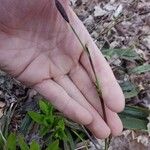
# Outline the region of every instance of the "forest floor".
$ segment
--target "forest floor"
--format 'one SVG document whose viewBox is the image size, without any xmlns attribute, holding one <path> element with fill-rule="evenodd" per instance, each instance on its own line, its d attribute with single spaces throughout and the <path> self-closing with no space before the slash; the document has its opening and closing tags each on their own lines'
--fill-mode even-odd
<svg viewBox="0 0 150 150">
<path fill-rule="evenodd" d="M 71 0 L 71 4 L 74 10 L 78 16 L 87 28 L 93 39 L 99 48 L 103 53 L 111 66 L 116 77 L 123 89 L 126 97 L 126 104 L 148 108 L 150 108 L 150 66 L 149 68 L 150 60 L 150 0 Z M 11 119 L 10 124 L 9 130 L 13 131 L 17 130 L 19 125 L 22 121 L 25 115 L 25 112 L 32 108 L 36 105 L 34 100 L 39 99 L 39 95 L 37 95 L 35 91 L 27 88 L 1 71 L 0 72 L 0 119 L 4 114 L 4 110 L 12 107 L 13 115 Z M 147 133 L 141 131 L 125 130 L 121 136 L 112 139 L 109 150 L 150 150 L 150 138 Z M 91 145 L 90 150 L 95 150 L 94 146 Z M 103 144 L 102 140 L 98 140 L 100 144 L 104 145 Z M 17 105 L 13 105 L 16 103 L 17 101 Z"/>
</svg>

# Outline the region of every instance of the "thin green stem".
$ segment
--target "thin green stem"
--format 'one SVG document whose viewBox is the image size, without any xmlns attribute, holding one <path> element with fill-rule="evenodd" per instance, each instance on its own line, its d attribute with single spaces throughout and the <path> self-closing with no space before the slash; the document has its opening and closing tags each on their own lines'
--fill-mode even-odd
<svg viewBox="0 0 150 150">
<path fill-rule="evenodd" d="M 104 101 L 102 97 L 102 94 L 99 81 L 97 76 L 95 68 L 91 57 L 89 49 L 86 47 L 87 46 L 83 44 L 80 38 L 77 33 L 73 27 L 70 23 L 68 23 L 75 35 L 80 43 L 84 50 L 85 51 L 87 52 L 91 66 L 94 74 L 95 79 L 95 83 L 94 83 L 96 87 L 98 93 L 101 101 L 102 108 L 104 121 L 107 122 L 107 118 L 106 114 Z"/>
<path fill-rule="evenodd" d="M 87 46 L 83 44 L 80 38 L 77 33 L 73 27 L 70 23 L 68 23 L 75 35 L 80 43 L 84 50 L 85 51 L 87 52 L 89 58 L 90 64 L 92 68 L 94 75 L 95 79 L 95 83 L 94 83 L 96 87 L 99 97 L 101 101 L 101 103 L 103 114 L 104 121 L 107 123 L 107 118 L 106 114 L 104 101 L 102 97 L 102 91 L 101 93 L 100 83 L 98 79 L 94 65 L 91 57 L 90 52 L 88 48 L 89 47 L 85 47 Z M 105 138 L 105 150 L 108 150 L 110 141 L 108 137 L 106 140 Z M 98 149 L 97 145 L 95 143 L 90 137 L 89 135 L 89 137 L 90 139 L 93 143 L 96 149 Z M 82 128 L 86 131 L 83 125 Z"/>
<path fill-rule="evenodd" d="M 72 30 L 75 35 L 80 43 L 84 50 L 86 51 L 86 47 L 85 46 L 82 42 L 80 38 L 77 33 L 73 27 L 70 23 L 68 23 Z"/>
<path fill-rule="evenodd" d="M 102 115 L 105 122 L 107 123 L 107 118 L 106 114 L 104 101 L 102 97 L 102 94 L 99 81 L 97 76 L 95 68 L 91 57 L 90 52 L 88 48 L 89 47 L 85 47 L 87 46 L 83 44 L 80 38 L 74 28 L 70 23 L 69 18 L 64 8 L 61 3 L 57 0 L 55 0 L 55 3 L 58 10 L 64 19 L 69 25 L 75 35 L 83 48 L 84 51 L 87 52 L 91 66 L 94 74 L 95 80 L 94 84 L 97 90 L 99 97 L 101 101 L 102 111 L 103 111 L 103 115 Z M 86 131 L 84 127 L 85 126 L 82 126 L 85 131 Z M 106 141 L 106 145 L 105 147 L 107 148 L 106 146 L 107 146 L 107 142 Z M 96 145 L 95 146 L 96 148 Z"/>
</svg>

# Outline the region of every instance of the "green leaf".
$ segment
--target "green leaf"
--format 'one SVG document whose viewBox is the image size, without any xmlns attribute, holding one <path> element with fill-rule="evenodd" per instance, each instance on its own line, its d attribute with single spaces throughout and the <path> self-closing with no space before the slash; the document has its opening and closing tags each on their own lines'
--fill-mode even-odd
<svg viewBox="0 0 150 150">
<path fill-rule="evenodd" d="M 131 90 L 135 89 L 134 83 L 133 85 L 130 81 L 126 81 L 120 84 L 120 85 L 123 91 L 133 91 Z"/>
<path fill-rule="evenodd" d="M 112 59 L 114 56 L 119 58 L 122 59 L 128 60 L 131 61 L 136 60 L 141 58 L 139 56 L 134 50 L 130 49 L 102 49 L 102 53 L 108 58 L 106 59 Z"/>
<path fill-rule="evenodd" d="M 20 147 L 21 150 L 29 150 L 29 148 L 25 141 L 23 136 L 19 135 L 18 138 L 18 143 Z"/>
<path fill-rule="evenodd" d="M 58 129 L 53 133 L 55 134 L 53 134 L 56 139 L 65 140 L 66 142 L 67 138 L 65 131 L 61 130 L 62 129 Z"/>
<path fill-rule="evenodd" d="M 139 92 L 135 86 L 129 81 L 126 81 L 120 84 L 120 85 L 122 89 L 126 99 L 127 99 L 137 96 Z"/>
<path fill-rule="evenodd" d="M 148 121 L 146 120 L 134 118 L 126 115 L 121 114 L 120 116 L 124 126 L 124 128 L 134 130 L 147 130 L 147 127 Z"/>
<path fill-rule="evenodd" d="M 54 121 L 54 116 L 52 115 L 53 116 L 48 115 L 50 116 L 45 116 L 44 119 L 45 124 L 49 125 L 47 126 L 52 126 L 52 125 Z"/>
<path fill-rule="evenodd" d="M 2 131 L 0 129 L 0 150 L 3 149 L 4 146 L 6 142 L 5 136 L 4 138 Z"/>
<path fill-rule="evenodd" d="M 34 121 L 37 123 L 43 125 L 48 125 L 46 124 L 45 124 L 44 117 L 45 119 L 45 115 L 41 114 L 31 111 L 29 111 L 28 114 L 33 120 Z"/>
<path fill-rule="evenodd" d="M 3 118 L 0 118 L 1 127 L 1 131 L 2 131 L 4 137 L 8 137 L 8 133 L 9 135 L 8 130 L 8 129 L 10 122 L 10 118 L 8 114 L 4 114 L 2 117 Z"/>
<path fill-rule="evenodd" d="M 51 107 L 48 103 L 48 102 L 41 100 L 40 99 L 39 104 L 40 110 L 45 114 L 47 115 L 50 114 L 51 110 Z"/>
<path fill-rule="evenodd" d="M 57 126 L 55 127 L 58 128 L 62 130 L 66 129 L 65 128 L 65 126 L 64 119 L 62 117 L 58 122 Z"/>
<path fill-rule="evenodd" d="M 138 94 L 137 90 L 131 90 L 133 91 L 125 92 L 124 91 L 124 95 L 126 99 L 132 98 L 138 95 Z"/>
<path fill-rule="evenodd" d="M 57 140 L 55 141 L 49 145 L 48 146 L 46 150 L 59 150 L 60 149 L 59 146 L 59 140 Z"/>
<path fill-rule="evenodd" d="M 6 150 L 16 150 L 16 134 L 12 133 L 8 136 L 8 137 L 6 145 Z"/>
<path fill-rule="evenodd" d="M 51 128 L 46 126 L 41 126 L 40 129 L 40 135 L 43 136 L 50 132 Z"/>
<path fill-rule="evenodd" d="M 119 115 L 123 123 L 124 127 L 124 128 L 128 129 L 137 130 L 145 130 L 146 132 L 147 128 L 148 121 L 147 117 L 149 116 L 150 112 L 148 109 L 144 109 L 139 107 L 136 107 L 126 106 L 125 110 L 121 113 Z"/>
<path fill-rule="evenodd" d="M 26 135 L 27 134 L 30 127 L 33 122 L 32 121 L 31 116 L 30 118 L 28 114 L 26 114 L 26 115 L 21 122 L 20 128 L 19 132 L 23 134 L 24 135 Z"/>
<path fill-rule="evenodd" d="M 40 146 L 37 142 L 33 141 L 32 142 L 30 146 L 30 150 L 40 150 Z"/>
<path fill-rule="evenodd" d="M 150 71 L 150 64 L 146 64 L 139 66 L 129 70 L 130 75 L 131 73 L 134 74 L 139 74 L 143 73 L 148 72 Z"/>
<path fill-rule="evenodd" d="M 77 137 L 84 143 L 85 147 L 86 150 L 88 150 L 87 142 L 83 139 L 81 135 L 79 134 L 74 130 L 72 130 Z"/>
<path fill-rule="evenodd" d="M 67 145 L 70 145 L 70 149 L 73 150 L 75 149 L 75 143 L 73 139 L 72 134 L 71 135 L 70 130 L 66 129 L 67 140 L 67 142 L 68 140 Z M 64 140 L 64 142 L 65 142 L 65 141 Z"/>
<path fill-rule="evenodd" d="M 65 131 L 65 126 L 64 119 L 59 117 L 58 118 L 57 117 L 54 125 L 55 126 L 55 130 L 54 134 L 55 138 L 59 138 L 61 140 L 67 140 L 67 137 Z"/>
<path fill-rule="evenodd" d="M 3 139 L 2 138 L 0 134 L 0 149 L 3 149 L 4 143 Z"/>
</svg>

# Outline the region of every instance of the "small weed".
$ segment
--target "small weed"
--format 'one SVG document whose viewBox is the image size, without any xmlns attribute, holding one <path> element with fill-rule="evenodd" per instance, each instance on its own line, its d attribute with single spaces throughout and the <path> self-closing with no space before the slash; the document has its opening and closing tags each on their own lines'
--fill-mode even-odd
<svg viewBox="0 0 150 150">
<path fill-rule="evenodd" d="M 54 109 L 52 105 L 45 100 L 39 100 L 38 105 L 39 108 L 38 111 L 28 111 L 26 115 L 23 120 L 23 124 L 20 128 L 20 132 L 12 133 L 13 132 L 9 133 L 8 131 L 8 136 L 4 136 L 4 134 L 0 129 L 0 149 L 3 150 L 14 150 L 18 149 L 23 150 L 59 150 L 63 148 L 64 146 L 66 150 L 66 146 L 69 150 L 74 150 L 76 145 L 75 141 L 79 142 L 79 141 L 83 141 L 83 139 L 81 140 L 81 137 L 85 138 L 85 135 L 80 126 L 77 128 L 81 130 L 75 130 L 73 126 L 70 130 L 67 124 L 68 124 L 64 117 L 58 114 L 56 110 Z M 86 144 L 85 147 L 87 147 Z"/>
</svg>

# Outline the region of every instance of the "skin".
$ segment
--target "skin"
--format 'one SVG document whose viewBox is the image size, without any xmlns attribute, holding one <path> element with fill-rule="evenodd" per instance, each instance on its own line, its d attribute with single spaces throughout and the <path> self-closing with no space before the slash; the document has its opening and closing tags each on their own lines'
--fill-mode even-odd
<svg viewBox="0 0 150 150">
<path fill-rule="evenodd" d="M 105 104 L 107 119 L 107 123 L 103 120 L 101 104 L 93 82 L 95 81 L 91 67 L 87 56 L 76 37 L 68 25 L 64 20 L 56 8 L 53 0 L 28 0 L 24 1 L 16 0 L 0 0 L 0 25 L 0 68 L 28 86 L 33 88 L 46 98 L 60 111 L 66 116 L 74 121 L 84 125 L 98 138 L 106 138 L 111 134 L 115 136 L 120 135 L 123 127 L 120 119 L 117 114 L 124 109 L 124 97 L 121 89 L 116 80 L 110 67 L 88 33 L 84 26 L 69 6 L 68 1 L 64 0 L 61 2 L 69 16 L 70 21 L 83 43 L 89 48 L 91 57 L 101 86 L 102 94 Z"/>
</svg>

